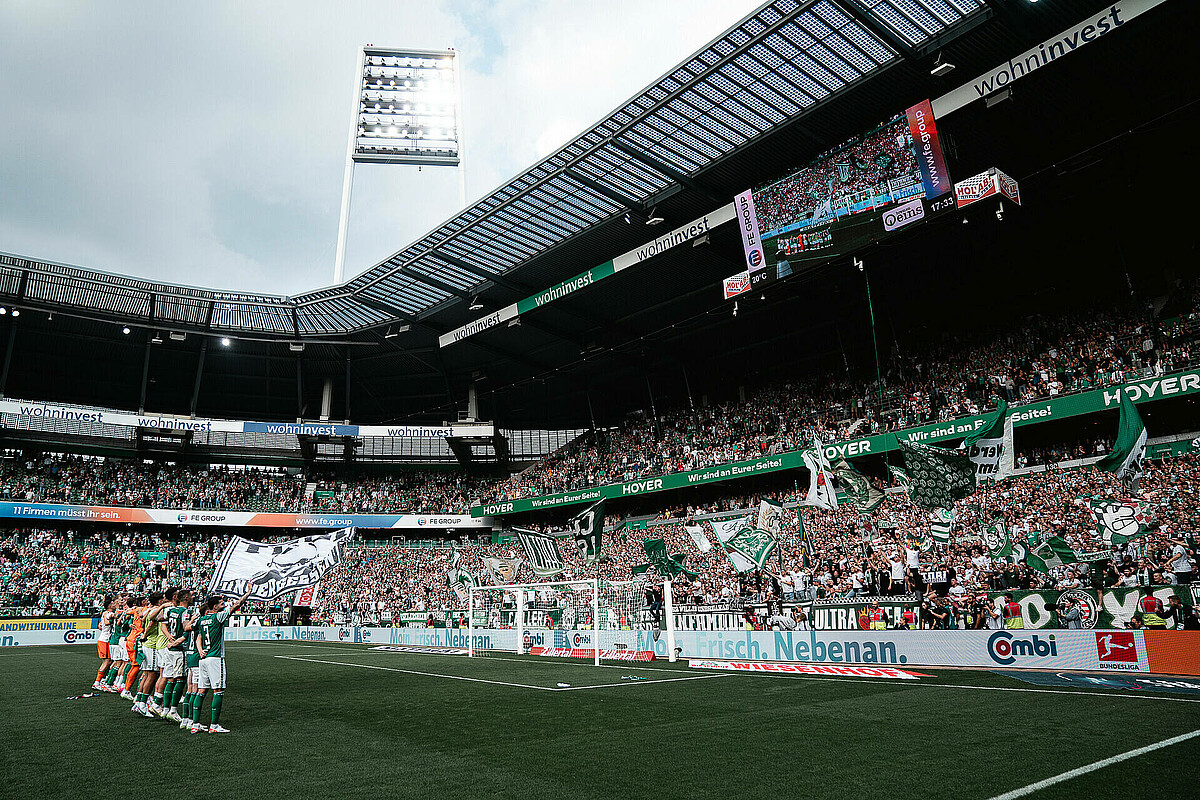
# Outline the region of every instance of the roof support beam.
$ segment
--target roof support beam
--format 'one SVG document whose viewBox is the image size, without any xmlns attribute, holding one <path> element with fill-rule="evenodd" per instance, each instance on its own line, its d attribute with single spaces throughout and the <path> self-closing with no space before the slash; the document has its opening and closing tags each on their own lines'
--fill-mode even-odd
<svg viewBox="0 0 1200 800">
<path fill-rule="evenodd" d="M 607 141 L 611 146 L 663 174 L 680 184 L 716 202 L 723 204 L 729 202 L 732 198 L 724 198 L 710 187 L 693 180 L 670 165 L 663 162 L 653 156 L 627 144 L 615 138 L 611 138 Z"/>
<path fill-rule="evenodd" d="M 196 413 L 198 401 L 198 397 L 201 385 L 204 364 L 208 347 L 208 340 L 206 337 L 202 342 L 194 383 L 194 387 L 190 405 L 190 416 L 194 417 Z"/>
<path fill-rule="evenodd" d="M 9 332 L 3 364 L 2 372 L 0 372 L 0 397 L 4 397 L 8 377 L 10 369 L 17 330 L 17 320 L 15 317 L 10 320 Z"/>
<path fill-rule="evenodd" d="M 594 180 L 572 168 L 568 168 L 562 171 L 570 178 L 585 187 L 627 208 L 644 210 L 644 205 L 640 202 L 627 197 L 612 189 Z"/>
<path fill-rule="evenodd" d="M 524 355 L 478 341 L 478 336 L 463 340 L 462 345 L 470 346 L 515 361 L 540 372 L 550 372 L 553 368 L 541 362 L 532 359 Z M 432 331 L 439 336 L 447 332 L 446 328 L 428 321 L 420 319 L 407 312 L 402 311 L 384 303 L 360 296 L 360 302 L 395 316 L 413 325 L 419 325 Z"/>
<path fill-rule="evenodd" d="M 880 22 L 878 18 L 865 8 L 856 0 L 841 0 L 841 4 L 848 13 L 861 25 L 874 35 L 889 45 L 909 61 L 915 60 L 918 56 L 909 44 L 901 39 L 897 34 L 888 27 Z"/>
<path fill-rule="evenodd" d="M 396 271 L 418 282 L 441 290 L 462 299 L 469 299 L 471 295 L 463 290 L 433 278 L 424 275 L 411 269 L 407 266 L 398 266 Z"/>
<path fill-rule="evenodd" d="M 151 342 L 148 337 L 145 347 L 143 370 L 141 383 L 139 405 L 139 414 L 145 413 L 145 407 L 151 352 Z"/>
<path fill-rule="evenodd" d="M 448 254 L 443 251 L 437 249 L 429 251 L 429 255 L 440 260 L 462 269 L 502 287 L 519 293 L 532 294 L 534 290 L 530 286 L 504 277 L 486 270 L 478 266 L 454 256 Z"/>
</svg>

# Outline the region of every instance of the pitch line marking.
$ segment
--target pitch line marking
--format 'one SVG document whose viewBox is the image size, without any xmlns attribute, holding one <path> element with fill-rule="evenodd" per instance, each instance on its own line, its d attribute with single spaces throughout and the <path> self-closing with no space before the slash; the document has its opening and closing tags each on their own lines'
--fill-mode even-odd
<svg viewBox="0 0 1200 800">
<path fill-rule="evenodd" d="M 723 677 L 728 677 L 724 674 L 694 675 L 684 678 L 651 679 L 633 682 L 572 687 L 548 687 L 447 674 L 427 672 L 376 665 L 332 661 L 298 656 L 277 655 L 273 658 L 314 663 L 344 666 L 417 675 L 422 676 L 444 678 L 463 681 L 555 692 L 636 685 L 643 683 L 657 683 Z"/>
<path fill-rule="evenodd" d="M 376 665 L 341 662 L 294 656 L 277 655 L 273 658 L 323 664 L 344 666 L 409 674 L 421 676 L 453 679 L 462 681 L 540 690 L 546 690 L 546 687 L 516 683 L 420 671 Z"/>
<path fill-rule="evenodd" d="M 1063 690 L 1014 687 L 999 687 L 957 684 L 941 684 L 891 679 L 881 683 L 878 679 L 865 680 L 849 678 L 828 677 L 750 672 L 731 672 L 727 674 L 791 680 L 799 680 L 825 682 L 844 682 L 875 685 L 880 687 L 891 686 L 907 689 L 942 688 L 1027 693 L 1046 693 L 1050 694 L 1095 696 L 1099 697 L 1192 703 L 1200 703 L 1200 699 L 1165 696 L 1077 690 Z"/>
<path fill-rule="evenodd" d="M 989 800 L 1016 800 L 1041 790 L 1072 779 L 1145 754 L 1192 739 L 1200 735 L 1200 729 L 1104 759 L 1095 762 L 993 797 Z"/>
<path fill-rule="evenodd" d="M 717 674 L 710 674 L 708 675 L 693 676 L 680 678 L 648 679 L 628 682 L 585 686 L 559 687 L 549 688 L 546 690 L 553 691 L 570 691 L 616 687 L 624 687 L 636 685 L 651 684 L 670 682 L 676 682 L 712 678 L 728 677 L 727 675 Z"/>
</svg>

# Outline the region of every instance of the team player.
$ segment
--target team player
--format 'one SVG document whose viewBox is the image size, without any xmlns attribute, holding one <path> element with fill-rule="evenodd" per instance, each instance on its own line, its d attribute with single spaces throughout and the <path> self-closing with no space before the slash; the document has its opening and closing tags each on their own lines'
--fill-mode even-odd
<svg viewBox="0 0 1200 800">
<path fill-rule="evenodd" d="M 211 723 L 208 733 L 228 733 L 229 730 L 219 725 L 219 721 L 226 682 L 224 651 L 224 631 L 232 614 L 247 600 L 253 589 L 252 583 L 246 591 L 232 606 L 228 606 L 225 597 L 215 596 L 207 599 L 204 612 L 195 625 L 198 637 L 199 664 L 197 696 L 192 703 L 192 719 L 198 726 L 204 695 L 210 688 L 213 692 L 211 707 Z M 199 727 L 192 727 L 191 733 L 199 733 Z"/>
<path fill-rule="evenodd" d="M 149 597 L 142 596 L 137 598 L 131 611 L 130 619 L 131 625 L 130 631 L 126 638 L 127 655 L 129 656 L 130 667 L 126 674 L 124 691 L 121 696 L 126 699 L 136 701 L 136 696 L 134 692 L 135 682 L 141 670 L 142 654 L 138 645 L 144 627 L 144 617 L 149 607 Z"/>
<path fill-rule="evenodd" d="M 173 605 L 167 608 L 162 617 L 162 626 L 165 646 L 163 650 L 162 668 L 160 682 L 163 687 L 163 696 L 161 716 L 182 723 L 182 718 L 178 709 L 183 693 L 183 678 L 185 662 L 187 607 L 191 600 L 191 591 L 179 589 L 174 594 Z"/>
<path fill-rule="evenodd" d="M 158 636 L 159 621 L 158 616 L 161 611 L 163 596 L 161 592 L 154 591 L 149 594 L 149 604 L 144 615 L 142 631 L 138 639 L 142 656 L 141 663 L 141 678 L 139 688 L 132 711 L 147 717 L 153 717 L 157 714 L 151 710 L 150 704 L 159 668 L 155 646 Z"/>
<path fill-rule="evenodd" d="M 199 698 L 197 682 L 198 678 L 199 656 L 196 623 L 200 615 L 200 608 L 191 609 L 185 628 L 187 639 L 185 653 L 185 674 L 186 692 L 183 699 L 181 729 L 197 728 L 199 732 L 207 732 L 209 727 L 193 720 L 192 705 Z"/>
<path fill-rule="evenodd" d="M 122 626 L 122 621 L 126 606 L 127 597 L 123 593 L 116 597 L 114 605 L 108 642 L 108 653 L 110 661 L 110 667 L 105 677 L 101 682 L 103 691 L 114 693 L 119 691 L 113 686 L 121 670 L 124 653 Z"/>
<path fill-rule="evenodd" d="M 164 592 L 162 602 L 155 616 L 157 623 L 156 636 L 150 641 L 155 650 L 155 662 L 157 673 L 157 678 L 152 689 L 148 709 L 155 715 L 162 717 L 167 716 L 166 710 L 163 706 L 166 680 L 164 673 L 164 667 L 168 658 L 168 636 L 165 625 L 167 611 L 174 606 L 174 599 L 178 589 L 174 587 L 169 587 Z"/>
<path fill-rule="evenodd" d="M 101 662 L 94 681 L 92 688 L 98 691 L 105 691 L 104 687 L 101 683 L 112 663 L 109 653 L 109 640 L 111 635 L 114 613 L 115 601 L 112 596 L 105 596 L 104 601 L 104 607 L 100 619 L 100 624 L 97 634 L 97 650 Z"/>
</svg>

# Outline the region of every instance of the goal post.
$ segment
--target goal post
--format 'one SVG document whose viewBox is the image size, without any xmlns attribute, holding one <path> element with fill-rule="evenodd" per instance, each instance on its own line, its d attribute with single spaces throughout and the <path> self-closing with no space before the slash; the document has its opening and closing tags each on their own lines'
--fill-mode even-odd
<svg viewBox="0 0 1200 800">
<path fill-rule="evenodd" d="M 600 581 L 596 579 L 585 580 L 469 587 L 468 595 L 468 657 L 474 657 L 476 652 L 474 631 L 477 619 L 485 623 L 484 627 L 514 628 L 516 633 L 516 653 L 524 653 L 525 632 L 531 629 L 552 630 L 557 629 L 590 630 L 594 664 L 599 665 L 600 657 L 599 631 L 600 617 Z"/>
<path fill-rule="evenodd" d="M 602 658 L 628 660 L 635 653 L 648 660 L 656 646 L 664 644 L 669 661 L 676 661 L 674 602 L 670 581 L 652 581 L 642 578 L 629 581 L 608 581 L 600 579 L 550 581 L 533 583 L 475 586 L 468 588 L 467 630 L 469 657 L 493 651 L 591 658 L 597 665 Z M 663 634 L 666 641 L 658 645 Z"/>
</svg>

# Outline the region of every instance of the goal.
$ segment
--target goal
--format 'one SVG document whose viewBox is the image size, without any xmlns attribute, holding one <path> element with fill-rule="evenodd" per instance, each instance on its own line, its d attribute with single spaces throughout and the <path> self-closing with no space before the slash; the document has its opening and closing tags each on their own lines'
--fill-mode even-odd
<svg viewBox="0 0 1200 800">
<path fill-rule="evenodd" d="M 668 654 L 674 659 L 674 628 L 669 581 L 660 586 L 647 580 L 616 582 L 592 579 L 584 580 L 470 587 L 468 601 L 468 655 L 473 656 L 493 651 L 586 657 L 598 665 L 601 658 L 625 658 L 638 649 L 631 642 L 642 641 L 657 642 L 663 633 L 667 634 Z M 646 633 L 641 638 L 636 635 L 639 630 Z"/>
</svg>

